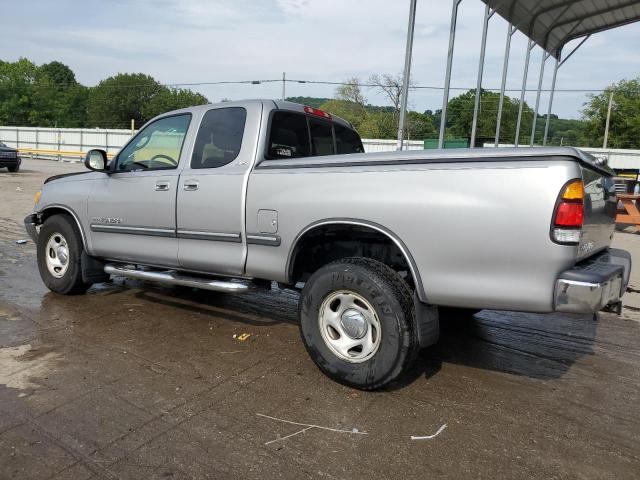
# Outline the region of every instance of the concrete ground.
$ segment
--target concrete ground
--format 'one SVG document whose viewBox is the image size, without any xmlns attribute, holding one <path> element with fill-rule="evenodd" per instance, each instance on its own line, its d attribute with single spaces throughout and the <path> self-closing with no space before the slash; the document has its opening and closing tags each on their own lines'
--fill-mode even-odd
<svg viewBox="0 0 640 480">
<path fill-rule="evenodd" d="M 33 194 L 48 175 L 83 169 L 78 165 L 26 160 L 19 174 L 0 173 L 0 366 L 0 479 L 28 479 L 311 478 L 554 478 L 633 479 L 640 475 L 640 294 L 629 292 L 623 316 L 540 315 L 484 311 L 472 318 L 445 321 L 440 344 L 423 352 L 411 375 L 385 392 L 363 393 L 336 384 L 320 373 L 309 359 L 299 339 L 296 321 L 297 294 L 284 290 L 234 297 L 229 295 L 165 288 L 120 280 L 96 286 L 85 295 L 64 297 L 48 292 L 39 279 L 32 241 L 20 246 L 15 240 L 27 238 L 20 221 L 31 211 Z M 616 233 L 615 243 L 631 250 L 640 259 L 640 234 Z M 638 269 L 633 276 L 631 290 L 640 288 Z M 412 440 L 411 436 L 426 436 L 441 432 L 431 439 Z M 251 335 L 245 342 L 233 337 L 244 332 Z"/>
</svg>

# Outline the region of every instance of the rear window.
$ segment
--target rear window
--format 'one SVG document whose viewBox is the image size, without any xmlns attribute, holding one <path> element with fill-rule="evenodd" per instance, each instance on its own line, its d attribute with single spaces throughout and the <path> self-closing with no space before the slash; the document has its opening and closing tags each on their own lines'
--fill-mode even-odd
<svg viewBox="0 0 640 480">
<path fill-rule="evenodd" d="M 304 157 L 330 155 L 338 153 L 359 153 L 364 151 L 361 141 L 357 133 L 353 130 L 333 122 L 299 113 L 283 111 L 276 111 L 272 116 L 266 158 L 271 159 L 300 158 Z"/>
<path fill-rule="evenodd" d="M 310 150 L 309 133 L 305 115 L 288 112 L 276 112 L 272 118 L 268 150 L 268 158 L 276 159 L 279 158 L 296 158 L 305 157 L 310 155 Z"/>
<path fill-rule="evenodd" d="M 364 149 L 359 135 L 353 130 L 338 124 L 334 124 L 337 154 L 363 153 Z"/>
<path fill-rule="evenodd" d="M 335 154 L 333 138 L 332 126 L 329 121 L 317 120 L 313 118 L 308 118 L 311 141 L 312 153 L 313 156 L 331 155 Z"/>
<path fill-rule="evenodd" d="M 234 160 L 240 152 L 246 119 L 246 110 L 241 107 L 228 107 L 209 110 L 204 115 L 197 134 L 191 161 L 191 169 L 215 168 L 226 165 Z"/>
</svg>

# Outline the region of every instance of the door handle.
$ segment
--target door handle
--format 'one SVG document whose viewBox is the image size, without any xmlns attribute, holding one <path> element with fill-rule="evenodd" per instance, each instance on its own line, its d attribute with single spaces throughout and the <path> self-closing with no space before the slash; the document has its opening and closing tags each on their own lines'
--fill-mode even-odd
<svg viewBox="0 0 640 480">
<path fill-rule="evenodd" d="M 199 186 L 199 182 L 195 180 L 187 180 L 184 182 L 183 189 L 186 191 L 194 191 L 198 190 Z"/>
<path fill-rule="evenodd" d="M 166 181 L 157 181 L 155 185 L 155 190 L 158 191 L 168 191 L 170 186 L 170 182 Z"/>
</svg>

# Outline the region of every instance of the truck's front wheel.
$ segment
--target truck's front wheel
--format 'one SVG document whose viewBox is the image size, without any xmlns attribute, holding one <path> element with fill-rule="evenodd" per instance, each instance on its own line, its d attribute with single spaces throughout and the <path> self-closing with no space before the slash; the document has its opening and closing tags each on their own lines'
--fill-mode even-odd
<svg viewBox="0 0 640 480">
<path fill-rule="evenodd" d="M 83 249 L 82 239 L 72 219 L 66 215 L 53 215 L 45 221 L 41 228 L 38 236 L 37 253 L 38 268 L 43 281 L 48 288 L 57 293 L 65 294 L 82 293 L 90 286 L 82 282 L 81 257 Z"/>
<path fill-rule="evenodd" d="M 417 337 L 414 331 L 412 295 L 407 284 L 393 269 L 379 262 L 364 258 L 347 258 L 329 264 L 316 271 L 305 284 L 300 301 L 301 336 L 312 359 L 323 372 L 337 381 L 356 388 L 367 390 L 380 388 L 395 379 L 413 360 L 418 348 Z"/>
</svg>

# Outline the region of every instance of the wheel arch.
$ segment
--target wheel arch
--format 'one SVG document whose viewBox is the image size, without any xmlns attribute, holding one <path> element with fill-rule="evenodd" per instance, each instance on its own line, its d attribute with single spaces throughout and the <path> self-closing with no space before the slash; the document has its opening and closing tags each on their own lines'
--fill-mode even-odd
<svg viewBox="0 0 640 480">
<path fill-rule="evenodd" d="M 314 222 L 308 225 L 299 232 L 292 243 L 288 253 L 286 267 L 287 281 L 292 281 L 295 277 L 294 270 L 295 272 L 296 263 L 303 248 L 305 239 L 314 233 L 322 229 L 333 226 L 353 227 L 357 227 L 371 231 L 383 236 L 395 245 L 402 255 L 408 267 L 410 273 L 415 285 L 415 291 L 420 301 L 427 302 L 423 284 L 415 261 L 408 248 L 399 236 L 389 229 L 375 222 L 361 219 L 349 218 L 331 218 Z"/>
<path fill-rule="evenodd" d="M 54 215 L 59 214 L 67 215 L 72 217 L 80 233 L 83 244 L 85 251 L 88 251 L 88 247 L 87 238 L 83 229 L 80 221 L 78 216 L 73 209 L 63 205 L 53 204 L 47 206 L 39 212 L 38 216 L 40 220 L 40 224 L 43 224 L 46 219 Z"/>
</svg>

